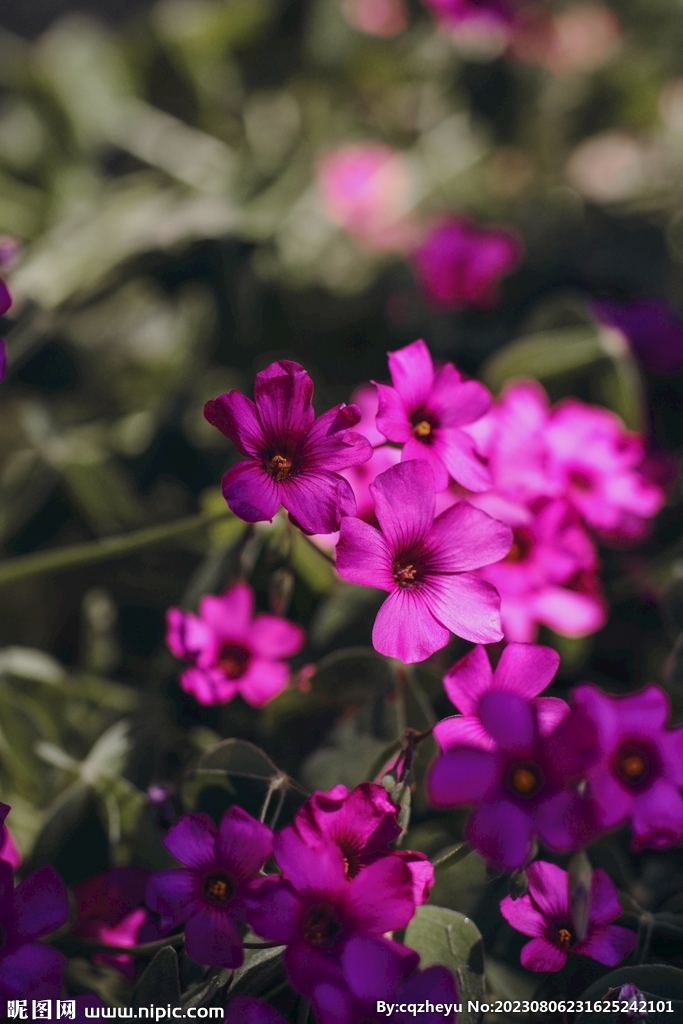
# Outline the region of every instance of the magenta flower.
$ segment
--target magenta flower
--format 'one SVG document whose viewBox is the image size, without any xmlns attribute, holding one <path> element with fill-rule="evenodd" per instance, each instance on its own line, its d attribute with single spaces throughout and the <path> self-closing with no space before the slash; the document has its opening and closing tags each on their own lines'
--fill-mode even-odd
<svg viewBox="0 0 683 1024">
<path fill-rule="evenodd" d="M 552 501 L 540 506 L 538 511 L 522 508 L 520 517 L 526 525 L 515 525 L 513 530 L 514 542 L 507 557 L 496 564 L 483 567 L 479 574 L 496 588 L 500 595 L 502 624 L 506 639 L 527 643 L 535 639 L 539 622 L 565 636 L 580 637 L 600 629 L 607 618 L 597 573 L 598 563 L 595 545 L 563 501 Z M 497 507 L 496 512 L 502 516 L 506 511 Z"/>
<path fill-rule="evenodd" d="M 483 417 L 490 405 L 490 396 L 486 388 L 477 381 L 463 381 L 453 364 L 446 364 L 435 370 L 428 348 L 421 339 L 401 349 L 387 354 L 393 387 L 377 383 L 378 397 L 377 427 L 391 441 L 403 444 L 402 460 L 425 459 L 432 467 L 437 491 L 445 490 L 451 477 L 470 491 L 482 491 L 491 486 L 491 479 L 487 469 L 475 453 L 472 439 L 459 428 Z"/>
<path fill-rule="evenodd" d="M 431 9 L 438 21 L 442 22 L 445 26 L 458 26 L 470 23 L 475 23 L 494 29 L 507 26 L 513 19 L 513 5 L 505 0 L 425 0 L 426 6 Z"/>
<path fill-rule="evenodd" d="M 668 697 L 659 687 L 651 685 L 639 692 L 621 697 L 613 697 L 588 684 L 574 688 L 573 695 L 576 705 L 589 715 L 597 730 L 601 756 L 588 773 L 588 792 L 597 828 L 608 829 L 630 817 L 633 831 L 633 844 L 636 849 L 647 847 L 666 849 L 683 841 L 683 799 L 679 791 L 683 784 L 683 725 L 673 729 L 666 729 L 670 711 Z"/>
<path fill-rule="evenodd" d="M 417 851 L 391 850 L 389 845 L 400 836 L 401 829 L 398 823 L 398 806 L 394 804 L 383 787 L 372 783 L 363 783 L 350 792 L 344 785 L 337 785 L 325 793 L 316 791 L 298 811 L 293 824 L 297 834 L 312 847 L 323 838 L 336 843 L 343 855 L 347 879 L 351 880 L 362 870 L 382 857 L 397 856 L 407 864 L 413 879 L 413 892 L 416 905 L 426 903 L 434 878 L 433 868 L 426 855 Z"/>
<path fill-rule="evenodd" d="M 238 583 L 219 596 L 204 595 L 199 603 L 199 616 L 174 607 L 167 610 L 167 646 L 176 657 L 191 660 L 192 666 L 181 673 L 180 680 L 183 689 L 205 705 L 228 702 L 239 694 L 252 706 L 262 707 L 286 687 L 290 674 L 289 666 L 281 659 L 296 654 L 304 644 L 305 634 L 300 627 L 283 618 L 268 614 L 254 615 L 254 593 L 246 583 Z"/>
<path fill-rule="evenodd" d="M 439 305 L 455 308 L 467 305 L 487 307 L 496 302 L 499 280 L 518 265 L 522 256 L 522 245 L 517 235 L 507 228 L 483 228 L 462 217 L 449 217 L 434 227 L 414 253 L 413 262 L 419 282 L 427 296 Z M 432 0 L 432 6 L 455 6 L 442 0 Z M 462 11 L 471 9 L 469 3 L 459 5 Z M 478 3 L 477 10 L 482 12 L 482 6 Z"/>
<path fill-rule="evenodd" d="M 228 1002 L 224 1019 L 229 1024 L 287 1024 L 287 1020 L 274 1006 L 255 996 L 238 995 L 231 998 Z"/>
<path fill-rule="evenodd" d="M 371 487 L 381 532 L 357 518 L 343 519 L 337 553 L 337 571 L 347 581 L 382 589 L 390 593 L 377 614 L 373 630 L 373 644 L 380 653 L 409 663 L 423 660 L 448 643 L 449 631 L 475 642 L 493 642 L 501 638 L 498 596 L 495 589 L 470 571 L 498 559 L 510 549 L 511 530 L 465 502 L 453 506 L 434 519 L 435 495 L 433 475 L 429 464 L 420 459 L 399 464 L 379 475 Z"/>
<path fill-rule="evenodd" d="M 115 946 L 132 946 L 158 940 L 162 933 L 147 909 L 143 906 L 146 887 L 151 873 L 146 868 L 132 867 L 114 867 L 72 887 L 77 910 L 77 920 L 73 932 L 74 936 L 92 939 Z M 134 980 L 136 972 L 135 960 L 130 954 L 117 952 L 100 952 L 93 955 L 94 962 L 106 963 L 116 968 L 130 980 Z"/>
<path fill-rule="evenodd" d="M 337 529 L 342 516 L 355 514 L 355 502 L 350 485 L 339 474 L 339 470 L 369 460 L 372 453 L 368 440 L 350 429 L 358 423 L 361 412 L 354 406 L 338 405 L 316 419 L 312 406 L 313 382 L 302 366 L 294 362 L 281 359 L 256 375 L 253 402 L 235 389 L 205 405 L 205 418 L 226 435 L 245 458 L 227 471 L 223 479 L 223 493 L 230 509 L 247 522 L 271 521 L 282 504 L 303 531 L 310 533 L 330 533 Z"/>
<path fill-rule="evenodd" d="M 537 836 L 551 849 L 561 851 L 575 847 L 595 831 L 588 812 L 588 804 L 577 792 L 577 783 L 599 755 L 596 730 L 589 716 L 579 708 L 572 709 L 548 736 L 541 735 L 536 708 L 515 692 L 496 691 L 488 693 L 480 705 L 481 722 L 496 745 L 494 751 L 464 745 L 451 748 L 438 756 L 430 769 L 427 781 L 427 793 L 432 804 L 440 809 L 475 803 L 477 807 L 467 820 L 465 832 L 468 842 L 492 864 L 506 870 L 522 867 L 530 853 L 533 839 Z"/>
<path fill-rule="evenodd" d="M 272 852 L 272 834 L 270 829 L 234 804 L 224 813 L 218 830 L 207 814 L 184 815 L 166 834 L 163 845 L 186 867 L 159 871 L 152 876 L 147 886 L 146 901 L 149 907 L 161 916 L 161 926 L 165 931 L 185 923 L 185 947 L 188 955 L 202 964 L 236 968 L 243 962 L 242 938 L 237 922 L 245 919 L 247 901 L 256 877 Z"/>
<path fill-rule="evenodd" d="M 495 739 L 487 731 L 481 716 L 492 693 L 511 693 L 531 702 L 537 714 L 539 732 L 541 736 L 549 735 L 569 711 L 569 706 L 559 698 L 537 696 L 549 685 L 559 666 L 560 658 L 556 651 L 547 647 L 515 643 L 510 643 L 503 651 L 497 667 L 493 673 L 485 648 L 478 645 L 448 670 L 443 681 L 447 695 L 461 714 L 443 719 L 434 728 L 434 735 L 442 751 L 463 745 L 494 751 L 497 745 Z"/>
<path fill-rule="evenodd" d="M 12 297 L 4 281 L 0 280 L 0 316 L 4 316 L 12 306 Z M 6 349 L 4 340 L 0 337 L 0 381 L 4 378 L 6 371 Z"/>
<path fill-rule="evenodd" d="M 16 845 L 9 829 L 6 823 L 6 819 L 11 809 L 9 805 L 0 802 L 0 859 L 6 861 L 15 870 L 20 866 L 22 858 L 21 854 Z"/>
<path fill-rule="evenodd" d="M 6 861 L 0 861 L 0 926 L 3 942 L 0 951 L 0 1014 L 7 1014 L 6 1000 L 18 997 L 55 998 L 61 994 L 62 976 L 67 961 L 60 952 L 38 940 L 62 926 L 68 918 L 68 898 L 63 882 L 52 866 L 45 866 L 32 873 L 14 889 L 12 868 Z"/>
<path fill-rule="evenodd" d="M 281 831 L 274 839 L 274 854 L 283 875 L 261 878 L 247 896 L 249 924 L 257 934 L 270 941 L 287 944 L 283 962 L 292 985 L 306 996 L 311 994 L 311 959 L 317 951 L 337 961 L 347 940 L 357 934 L 379 935 L 405 926 L 414 914 L 413 885 L 411 874 L 405 862 L 395 855 L 383 857 L 368 865 L 349 881 L 342 851 L 336 843 L 322 839 L 310 847 L 290 825 Z"/>
<path fill-rule="evenodd" d="M 501 914 L 516 930 L 534 938 L 522 948 L 520 960 L 523 966 L 532 971 L 558 971 L 565 965 L 568 953 L 575 953 L 589 957 L 608 966 L 615 966 L 633 950 L 637 935 L 631 930 L 611 924 L 621 913 L 616 887 L 602 868 L 595 869 L 592 873 L 588 925 L 585 937 L 581 938 L 571 916 L 568 873 L 555 865 L 544 861 L 535 861 L 526 869 L 530 893 L 513 900 L 509 895 L 500 902 Z"/>
</svg>

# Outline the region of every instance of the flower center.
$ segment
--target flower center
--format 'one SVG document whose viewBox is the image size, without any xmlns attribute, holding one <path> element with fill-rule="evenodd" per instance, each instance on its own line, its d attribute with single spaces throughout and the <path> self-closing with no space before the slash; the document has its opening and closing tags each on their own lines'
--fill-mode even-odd
<svg viewBox="0 0 683 1024">
<path fill-rule="evenodd" d="M 510 550 L 503 560 L 507 562 L 517 563 L 526 559 L 529 555 L 533 546 L 533 539 L 531 534 L 526 528 L 518 528 L 513 530 L 513 543 Z"/>
<path fill-rule="evenodd" d="M 619 751 L 614 760 L 614 768 L 616 772 L 624 782 L 631 786 L 635 786 L 643 783 L 650 773 L 650 764 L 647 754 L 641 749 L 633 745 L 626 745 Z"/>
<path fill-rule="evenodd" d="M 305 939 L 313 945 L 324 948 L 331 948 L 342 931 L 342 927 L 334 909 L 330 904 L 324 903 L 312 907 L 307 910 L 303 920 L 303 931 Z"/>
<path fill-rule="evenodd" d="M 235 880 L 225 872 L 217 871 L 209 874 L 205 877 L 203 885 L 203 894 L 205 899 L 211 903 L 218 906 L 224 906 L 233 898 L 237 890 L 237 886 Z"/>
<path fill-rule="evenodd" d="M 593 480 L 584 470 L 576 469 L 569 472 L 569 482 L 575 489 L 584 492 L 588 492 L 593 490 Z"/>
<path fill-rule="evenodd" d="M 533 797 L 541 790 L 544 784 L 543 774 L 539 766 L 532 762 L 518 762 L 511 766 L 507 775 L 507 786 L 515 795 L 525 798 Z"/>
<path fill-rule="evenodd" d="M 252 655 L 248 649 L 233 641 L 226 641 L 220 647 L 218 653 L 216 663 L 228 679 L 237 679 L 244 675 L 249 665 Z"/>
<path fill-rule="evenodd" d="M 270 458 L 266 465 L 267 471 L 275 481 L 280 481 L 286 479 L 290 474 L 292 466 L 292 460 L 280 454 L 276 454 Z"/>
<path fill-rule="evenodd" d="M 421 441 L 431 441 L 433 433 L 438 426 L 438 422 L 432 413 L 423 408 L 419 408 L 412 413 L 409 418 L 411 427 L 411 432 L 413 437 Z"/>
<path fill-rule="evenodd" d="M 563 951 L 567 951 L 573 942 L 573 936 L 571 931 L 566 927 L 560 927 L 557 931 L 557 943 Z"/>
<path fill-rule="evenodd" d="M 410 562 L 400 562 L 396 561 L 392 568 L 392 572 L 395 583 L 402 588 L 407 588 L 412 586 L 416 583 L 418 575 L 418 568 Z"/>
</svg>

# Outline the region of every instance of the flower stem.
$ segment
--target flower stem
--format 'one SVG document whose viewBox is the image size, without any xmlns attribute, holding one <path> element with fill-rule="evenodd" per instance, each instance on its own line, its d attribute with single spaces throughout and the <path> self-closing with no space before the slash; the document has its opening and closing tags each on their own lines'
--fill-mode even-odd
<svg viewBox="0 0 683 1024">
<path fill-rule="evenodd" d="M 433 867 L 435 872 L 454 865 L 458 863 L 471 853 L 472 851 L 468 843 L 464 842 L 452 848 L 447 852 L 432 862 Z"/>
</svg>

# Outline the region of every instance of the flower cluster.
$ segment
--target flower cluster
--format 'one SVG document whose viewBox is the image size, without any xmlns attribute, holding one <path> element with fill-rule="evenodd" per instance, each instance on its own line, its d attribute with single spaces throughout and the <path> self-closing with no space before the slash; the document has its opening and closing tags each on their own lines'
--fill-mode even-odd
<svg viewBox="0 0 683 1024">
<path fill-rule="evenodd" d="M 537 697 L 556 673 L 558 657 L 548 648 L 510 643 L 493 673 L 483 648 L 475 649 L 446 674 L 447 693 L 464 715 L 442 721 L 434 730 L 441 751 L 430 770 L 426 788 L 433 804 L 441 808 L 475 804 L 466 826 L 466 838 L 491 863 L 507 870 L 521 867 L 529 859 L 535 838 L 554 851 L 567 851 L 582 845 L 623 822 L 631 820 L 634 847 L 668 848 L 683 841 L 683 727 L 666 729 L 670 706 L 662 690 L 654 686 L 624 697 L 610 697 L 588 683 L 573 689 L 571 708 L 558 699 Z"/>
</svg>

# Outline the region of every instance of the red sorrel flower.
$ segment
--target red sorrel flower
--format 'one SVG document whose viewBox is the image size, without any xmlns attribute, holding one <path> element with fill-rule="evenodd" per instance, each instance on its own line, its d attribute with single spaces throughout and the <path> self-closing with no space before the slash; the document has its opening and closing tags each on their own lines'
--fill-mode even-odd
<svg viewBox="0 0 683 1024">
<path fill-rule="evenodd" d="M 670 710 L 668 698 L 659 687 L 651 685 L 637 693 L 621 697 L 607 695 L 594 686 L 585 684 L 574 689 L 573 696 L 577 706 L 590 716 L 597 730 L 601 755 L 588 774 L 588 791 L 598 829 L 610 829 L 627 818 L 631 819 L 634 848 L 652 847 L 665 850 L 683 840 L 683 799 L 679 793 L 683 782 L 683 725 L 671 730 L 666 728 Z"/>
<path fill-rule="evenodd" d="M 514 542 L 506 558 L 480 570 L 481 576 L 495 586 L 500 595 L 502 624 L 506 639 L 529 643 L 535 639 L 539 622 L 564 636 L 580 637 L 594 632 L 603 626 L 606 618 L 606 611 L 597 574 L 598 562 L 594 543 L 581 526 L 576 516 L 563 501 L 552 501 L 538 507 L 538 511 L 521 508 L 522 523 L 515 524 L 513 530 Z M 496 507 L 497 514 L 504 518 L 505 511 Z"/>
<path fill-rule="evenodd" d="M 621 913 L 616 887 L 605 872 L 599 868 L 592 872 L 588 925 L 585 937 L 579 938 L 580 930 L 573 921 L 570 906 L 568 873 L 552 863 L 537 861 L 527 867 L 529 893 L 513 901 L 508 895 L 501 901 L 500 908 L 504 918 L 517 930 L 534 938 L 522 948 L 520 960 L 523 966 L 532 971 L 557 971 L 563 967 L 570 952 L 587 956 L 607 966 L 614 966 L 632 951 L 636 942 L 636 934 L 631 930 L 611 924 Z"/>
<path fill-rule="evenodd" d="M 310 966 L 312 957 L 318 952 L 337 961 L 348 939 L 357 934 L 379 935 L 405 926 L 413 915 L 415 907 L 411 873 L 403 860 L 395 855 L 380 858 L 349 879 L 343 853 L 336 843 L 323 839 L 310 847 L 291 825 L 281 831 L 274 839 L 274 854 L 283 875 L 266 877 L 257 881 L 247 897 L 249 923 L 256 933 L 268 940 L 288 945 L 284 955 L 285 968 L 293 986 L 305 995 L 310 995 L 312 982 Z"/>
<path fill-rule="evenodd" d="M 0 802 L 0 859 L 6 861 L 15 870 L 19 867 L 22 858 L 6 823 L 6 819 L 11 809 L 10 806 Z"/>
<path fill-rule="evenodd" d="M 6 1000 L 18 997 L 57 998 L 60 994 L 66 959 L 61 953 L 37 940 L 61 927 L 68 919 L 68 900 L 65 885 L 53 867 L 46 866 L 32 873 L 14 889 L 12 867 L 4 861 L 0 861 L 0 926 L 3 942 L 0 951 L 0 1013 L 6 1014 Z"/>
<path fill-rule="evenodd" d="M 483 228 L 462 217 L 450 217 L 434 227 L 414 253 L 413 262 L 420 285 L 428 297 L 440 305 L 455 308 L 467 305 L 487 307 L 496 302 L 499 280 L 515 268 L 522 258 L 522 242 L 510 229 L 496 228 Z"/>
<path fill-rule="evenodd" d="M 150 872 L 143 868 L 130 866 L 113 868 L 73 887 L 78 918 L 73 932 L 74 936 L 92 939 L 115 946 L 131 946 L 154 941 L 161 937 L 161 931 L 143 904 Z M 121 971 L 131 981 L 135 979 L 136 970 L 134 958 L 128 954 L 116 952 L 101 952 L 93 955 L 94 962 L 107 963 Z"/>
<path fill-rule="evenodd" d="M 355 514 L 356 507 L 352 489 L 338 471 L 371 458 L 372 451 L 367 439 L 349 429 L 358 423 L 361 412 L 354 406 L 339 405 L 316 419 L 312 406 L 313 382 L 302 366 L 289 360 L 280 360 L 256 375 L 253 402 L 235 389 L 205 405 L 205 418 L 226 435 L 245 458 L 227 471 L 223 479 L 223 493 L 230 509 L 247 522 L 271 521 L 282 504 L 301 528 L 309 533 L 330 533 L 337 529 L 342 516 Z"/>
<path fill-rule="evenodd" d="M 559 666 L 560 656 L 551 648 L 535 645 L 510 643 L 503 651 L 497 667 L 493 673 L 485 648 L 478 645 L 448 670 L 443 681 L 447 695 L 461 714 L 443 719 L 434 728 L 434 735 L 442 750 L 464 745 L 490 750 L 496 750 L 496 741 L 486 730 L 481 716 L 491 693 L 511 693 L 531 702 L 536 710 L 540 735 L 545 736 L 552 732 L 569 711 L 569 706 L 559 698 L 537 696 L 549 685 Z"/>
<path fill-rule="evenodd" d="M 234 968 L 239 967 L 243 960 L 242 938 L 237 923 L 245 917 L 247 900 L 257 875 L 272 851 L 272 834 L 270 829 L 237 806 L 232 806 L 223 815 L 219 830 L 206 814 L 187 815 L 166 833 L 164 844 L 184 868 L 157 871 L 149 881 L 145 900 L 152 910 L 161 915 L 161 926 L 165 931 L 185 922 L 185 947 L 188 954 L 199 963 Z"/>
<path fill-rule="evenodd" d="M 398 823 L 398 809 L 383 787 L 372 783 L 363 783 L 350 792 L 344 785 L 338 785 L 326 792 L 315 792 L 298 811 L 294 823 L 295 830 L 304 841 L 313 846 L 323 838 L 335 842 L 343 854 L 347 878 L 351 880 L 368 865 L 385 856 L 398 856 L 406 863 L 412 875 L 415 904 L 423 904 L 428 898 L 430 889 L 434 882 L 433 868 L 426 855 L 415 851 L 391 850 L 389 845 L 400 835 L 401 829 Z"/>
<path fill-rule="evenodd" d="M 477 381 L 464 381 L 452 363 L 435 370 L 428 348 L 421 339 L 401 349 L 387 354 L 393 387 L 377 383 L 378 397 L 377 427 L 391 441 L 403 444 L 402 460 L 425 459 L 432 466 L 437 491 L 445 490 L 451 477 L 470 491 L 485 491 L 491 484 L 489 472 L 475 453 L 472 439 L 459 428 L 477 420 L 488 411 L 491 399 L 488 390 Z"/>
<path fill-rule="evenodd" d="M 475 642 L 493 642 L 501 638 L 498 596 L 495 589 L 470 571 L 502 557 L 509 549 L 512 535 L 508 527 L 465 502 L 453 506 L 434 519 L 435 495 L 433 475 L 428 462 L 416 460 L 399 464 L 379 475 L 371 487 L 381 532 L 357 518 L 343 519 L 337 553 L 337 570 L 345 580 L 386 590 L 390 594 L 378 612 L 373 629 L 373 645 L 381 653 L 408 663 L 423 660 L 448 643 L 449 631 Z"/>
<path fill-rule="evenodd" d="M 176 657 L 191 660 L 193 666 L 181 672 L 181 686 L 201 703 L 208 705 L 230 701 L 238 694 L 255 707 L 261 707 L 285 688 L 290 674 L 289 666 L 282 659 L 298 652 L 304 644 L 305 634 L 300 627 L 283 618 L 268 614 L 254 615 L 254 595 L 247 583 L 239 583 L 218 596 L 204 594 L 199 604 L 199 616 L 176 607 L 167 610 L 167 646 Z"/>
<path fill-rule="evenodd" d="M 535 835 L 553 850 L 570 850 L 595 831 L 588 815 L 588 806 L 575 789 L 578 781 L 599 755 L 596 730 L 587 714 L 579 708 L 572 709 L 549 736 L 541 735 L 536 708 L 514 692 L 489 692 L 479 706 L 483 725 L 496 744 L 496 750 L 486 750 L 464 745 L 452 748 L 439 755 L 432 766 L 427 779 L 427 792 L 434 807 L 445 808 L 473 803 L 477 805 L 466 823 L 466 839 L 493 865 L 509 870 L 521 867 L 529 855 Z"/>
</svg>

